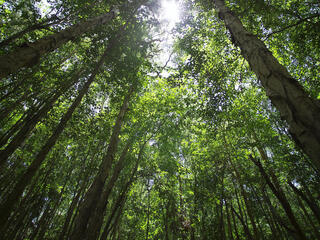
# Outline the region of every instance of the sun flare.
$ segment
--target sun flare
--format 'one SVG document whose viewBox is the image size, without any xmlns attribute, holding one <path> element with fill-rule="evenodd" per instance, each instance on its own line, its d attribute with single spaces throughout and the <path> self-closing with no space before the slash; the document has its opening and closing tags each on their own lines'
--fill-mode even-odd
<svg viewBox="0 0 320 240">
<path fill-rule="evenodd" d="M 180 17 L 179 10 L 179 6 L 177 2 L 173 0 L 163 0 L 161 6 L 162 6 L 161 17 L 163 19 L 169 22 L 169 24 L 171 24 L 173 25 L 178 22 Z"/>
</svg>

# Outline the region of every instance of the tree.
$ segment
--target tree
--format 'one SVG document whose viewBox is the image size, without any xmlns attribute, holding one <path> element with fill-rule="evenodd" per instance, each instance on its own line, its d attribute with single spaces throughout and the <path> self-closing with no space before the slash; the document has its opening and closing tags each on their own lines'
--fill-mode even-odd
<svg viewBox="0 0 320 240">
<path fill-rule="evenodd" d="M 255 36 L 247 31 L 243 26 L 240 21 L 225 5 L 224 1 L 216 0 L 214 3 L 220 18 L 224 20 L 227 28 L 230 32 L 234 43 L 239 46 L 243 55 L 248 61 L 251 68 L 257 76 L 266 90 L 267 95 L 275 106 L 279 111 L 281 115 L 287 122 L 294 140 L 305 152 L 312 160 L 315 166 L 320 170 L 319 158 L 320 152 L 320 135 L 318 126 L 320 126 L 319 119 L 320 109 L 317 101 L 309 97 L 296 80 L 292 78 L 285 68 L 276 60 L 264 44 Z"/>
<path fill-rule="evenodd" d="M 214 1 L 183 1 L 179 22 L 174 28 L 163 16 L 159 1 L 97 1 L 93 4 L 85 0 L 36 2 L 29 0 L 1 1 L 0 55 L 4 57 L 22 49 L 25 42 L 35 45 L 65 32 L 75 35 L 68 41 L 68 36 L 51 51 L 43 52 L 40 62 L 31 67 L 25 66 L 10 74 L 6 72 L 0 83 L 0 166 L 0 239 L 98 239 L 186 239 L 319 239 L 319 226 L 319 170 L 315 160 L 297 147 L 288 128 L 297 132 L 296 123 L 311 127 L 314 122 L 307 118 L 301 119 L 301 102 L 316 103 L 319 92 L 317 81 L 319 71 L 315 66 L 320 51 L 317 43 L 320 5 L 315 1 L 303 2 L 294 0 L 284 1 Z M 110 18 L 106 24 L 83 28 L 84 24 L 107 14 Z M 285 123 L 280 117 L 289 112 Z M 294 99 L 296 93 L 304 98 Z M 110 16 L 118 8 L 116 16 Z"/>
</svg>

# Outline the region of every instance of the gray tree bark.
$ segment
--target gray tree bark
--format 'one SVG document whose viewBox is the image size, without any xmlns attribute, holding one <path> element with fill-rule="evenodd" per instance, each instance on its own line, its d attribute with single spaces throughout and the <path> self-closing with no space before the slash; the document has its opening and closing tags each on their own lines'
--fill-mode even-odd
<svg viewBox="0 0 320 240">
<path fill-rule="evenodd" d="M 280 113 L 281 117 L 288 123 L 290 132 L 295 142 L 310 158 L 319 171 L 320 169 L 320 104 L 316 100 L 309 97 L 302 87 L 288 72 L 285 67 L 281 65 L 268 49 L 265 44 L 254 35 L 247 31 L 242 24 L 240 20 L 225 4 L 223 0 L 214 0 L 215 6 L 219 17 L 224 21 L 226 28 L 230 31 L 234 44 L 240 47 L 242 54 L 249 64 L 252 70 L 256 75 L 265 89 L 268 97 Z"/>
</svg>

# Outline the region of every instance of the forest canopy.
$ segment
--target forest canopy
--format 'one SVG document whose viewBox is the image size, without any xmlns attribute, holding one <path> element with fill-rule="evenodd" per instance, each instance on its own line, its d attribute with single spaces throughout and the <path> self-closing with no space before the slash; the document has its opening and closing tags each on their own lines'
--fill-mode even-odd
<svg viewBox="0 0 320 240">
<path fill-rule="evenodd" d="M 316 0 L 131 0 L 0 0 L 0 239 L 9 240 L 55 239 L 60 240 L 155 239 L 176 240 L 217 239 L 221 240 L 320 239 L 320 2 Z"/>
</svg>

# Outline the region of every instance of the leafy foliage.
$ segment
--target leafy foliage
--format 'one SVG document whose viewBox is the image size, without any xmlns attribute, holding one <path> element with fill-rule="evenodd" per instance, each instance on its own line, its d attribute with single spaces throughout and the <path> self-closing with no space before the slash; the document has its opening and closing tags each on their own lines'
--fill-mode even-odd
<svg viewBox="0 0 320 240">
<path fill-rule="evenodd" d="M 173 60 L 162 66 L 159 61 L 161 49 L 158 33 L 162 28 L 158 18 L 160 4 L 156 1 L 47 1 L 7 1 L 0 1 L 0 55 L 8 54 L 18 48 L 114 10 L 120 10 L 113 20 L 75 38 L 42 57 L 39 63 L 2 79 L 0 85 L 0 209 L 4 214 L 9 205 L 10 211 L 0 217 L 0 235 L 2 239 L 77 239 L 75 231 L 79 225 L 87 202 L 94 202 L 91 215 L 84 227 L 83 239 L 89 239 L 97 231 L 96 239 L 303 239 L 299 233 L 299 227 L 305 239 L 316 239 L 320 237 L 319 172 L 310 160 L 294 143 L 280 115 L 271 104 L 261 86 L 218 17 L 211 1 L 184 1 L 185 9 L 183 18 L 172 31 L 174 35 Z M 319 74 L 319 3 L 315 1 L 230 1 L 226 3 L 241 19 L 245 27 L 264 41 L 272 53 L 304 87 L 314 99 L 320 95 Z M 36 161 L 53 137 L 55 141 L 43 157 L 43 162 Z M 101 187 L 98 199 L 90 199 L 94 186 Z M 21 179 L 28 179 L 20 194 L 15 195 L 20 186 Z M 90 221 L 96 216 L 101 217 L 101 224 L 92 225 Z M 104 182 L 100 176 L 106 164 L 108 173 Z M 11 196 L 15 196 L 14 205 L 7 204 Z M 124 111 L 125 100 L 129 98 L 128 109 Z M 64 118 L 66 122 L 56 135 Z M 117 144 L 112 145 L 112 139 L 118 139 Z"/>
</svg>

